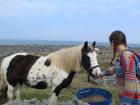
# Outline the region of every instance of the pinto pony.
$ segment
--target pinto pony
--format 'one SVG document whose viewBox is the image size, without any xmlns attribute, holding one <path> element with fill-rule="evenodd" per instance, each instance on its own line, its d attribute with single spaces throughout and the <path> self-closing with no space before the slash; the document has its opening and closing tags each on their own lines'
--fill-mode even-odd
<svg viewBox="0 0 140 105">
<path fill-rule="evenodd" d="M 53 105 L 57 104 L 57 99 L 61 90 L 67 87 L 71 83 L 73 78 L 75 74 L 76 73 L 80 71 L 82 66 L 90 75 L 94 77 L 101 72 L 100 68 L 99 68 L 96 56 L 97 55 L 95 51 L 95 41 L 92 45 L 88 45 L 88 44 L 87 40 L 84 44 L 79 46 L 62 49 L 53 53 L 52 53 L 47 56 L 37 56 L 26 53 L 16 53 L 8 56 L 2 59 L 1 63 L 0 72 L 0 79 L 1 77 L 0 84 L 0 96 L 2 96 L 2 93 L 7 93 L 7 98 L 12 101 L 15 96 L 19 101 L 20 97 L 20 90 L 22 85 L 25 84 L 28 86 L 39 89 L 44 89 L 51 85 L 52 89 L 52 92 L 50 97 L 48 101 L 51 105 Z M 1 91 L 4 90 L 3 92 Z"/>
</svg>

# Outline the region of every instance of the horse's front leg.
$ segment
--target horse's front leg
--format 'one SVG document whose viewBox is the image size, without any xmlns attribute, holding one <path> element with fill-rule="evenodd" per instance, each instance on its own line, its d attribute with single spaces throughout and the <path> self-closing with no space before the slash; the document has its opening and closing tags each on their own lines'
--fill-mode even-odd
<svg viewBox="0 0 140 105">
<path fill-rule="evenodd" d="M 76 72 L 70 72 L 68 76 L 66 77 L 68 78 L 63 78 L 63 80 L 61 82 L 59 81 L 59 85 L 56 86 L 56 88 L 54 88 L 51 96 L 49 100 L 49 103 L 52 103 L 52 105 L 57 105 L 58 103 L 58 97 L 62 89 L 63 89 L 69 86 L 69 85 L 72 81 L 73 77 L 75 73 Z M 57 82 L 58 80 L 56 77 L 57 81 L 56 79 Z"/>
<path fill-rule="evenodd" d="M 56 96 L 56 94 L 52 92 L 50 98 L 48 100 L 48 105 L 58 105 L 58 96 Z"/>
</svg>

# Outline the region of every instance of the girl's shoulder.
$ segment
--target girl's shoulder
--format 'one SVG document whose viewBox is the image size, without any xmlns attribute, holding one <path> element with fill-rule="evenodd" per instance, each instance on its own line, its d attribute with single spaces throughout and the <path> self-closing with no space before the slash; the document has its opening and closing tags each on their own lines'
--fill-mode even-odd
<svg viewBox="0 0 140 105">
<path fill-rule="evenodd" d="M 134 51 L 128 50 L 124 50 L 120 55 L 120 57 L 126 58 L 130 58 L 134 53 Z"/>
<path fill-rule="evenodd" d="M 132 50 L 126 49 L 128 50 L 124 50 L 121 54 L 125 55 L 126 54 L 133 54 L 135 52 Z"/>
</svg>

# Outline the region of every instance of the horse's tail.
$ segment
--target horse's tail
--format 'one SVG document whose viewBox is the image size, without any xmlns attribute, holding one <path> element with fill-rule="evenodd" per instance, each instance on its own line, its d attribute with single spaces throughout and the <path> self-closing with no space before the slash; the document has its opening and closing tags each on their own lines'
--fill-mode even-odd
<svg viewBox="0 0 140 105">
<path fill-rule="evenodd" d="M 2 67 L 3 65 L 2 66 L 2 62 L 1 60 L 0 69 L 0 104 L 1 104 L 7 100 L 7 93 L 8 87 L 6 81 L 4 77 L 4 75 Z"/>
</svg>

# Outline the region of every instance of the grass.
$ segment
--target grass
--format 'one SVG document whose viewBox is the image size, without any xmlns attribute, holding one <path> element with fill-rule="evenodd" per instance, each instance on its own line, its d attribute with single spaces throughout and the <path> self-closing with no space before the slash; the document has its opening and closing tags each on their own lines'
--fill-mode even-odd
<svg viewBox="0 0 140 105">
<path fill-rule="evenodd" d="M 118 96 L 118 92 L 117 88 L 113 85 L 98 84 L 96 83 L 97 84 L 89 83 L 87 81 L 87 75 L 84 74 L 86 73 L 83 73 L 75 75 L 75 77 L 72 83 L 68 88 L 63 90 L 60 95 L 59 100 L 62 101 L 73 100 L 74 95 L 77 90 L 81 88 L 94 87 L 103 88 L 110 91 L 112 93 L 113 97 L 113 103 L 115 103 L 117 105 L 119 104 Z M 46 89 L 39 90 L 37 89 L 30 88 L 26 86 L 25 85 L 22 89 L 22 91 L 21 98 L 23 99 L 27 99 L 36 98 L 40 100 L 45 99 L 49 97 L 49 94 L 51 90 L 50 88 Z"/>
</svg>

